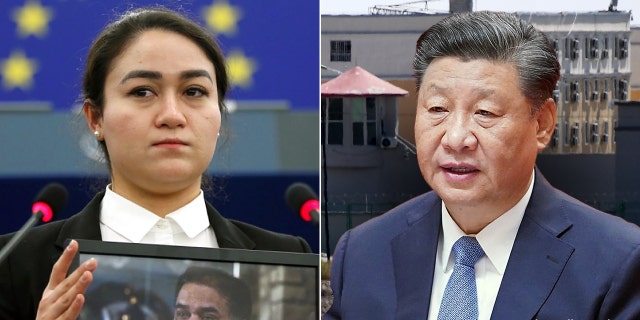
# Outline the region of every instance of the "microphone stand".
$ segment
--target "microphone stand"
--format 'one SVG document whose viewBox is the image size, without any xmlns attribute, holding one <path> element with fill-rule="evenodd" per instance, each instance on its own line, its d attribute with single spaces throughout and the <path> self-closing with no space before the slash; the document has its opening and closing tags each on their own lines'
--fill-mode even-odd
<svg viewBox="0 0 640 320">
<path fill-rule="evenodd" d="M 40 221 L 43 215 L 44 215 L 42 211 L 38 211 L 33 214 L 23 226 L 15 234 L 10 240 L 2 249 L 0 252 L 0 264 L 4 263 L 3 262 L 13 250 L 20 241 L 26 236 L 27 232 Z"/>
</svg>

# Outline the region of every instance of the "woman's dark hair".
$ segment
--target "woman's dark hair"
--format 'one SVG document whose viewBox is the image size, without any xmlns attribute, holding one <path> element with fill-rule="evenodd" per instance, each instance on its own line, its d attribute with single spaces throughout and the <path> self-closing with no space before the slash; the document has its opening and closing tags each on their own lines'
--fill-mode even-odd
<svg viewBox="0 0 640 320">
<path fill-rule="evenodd" d="M 99 115 L 103 115 L 105 81 L 114 59 L 125 50 L 127 46 L 143 32 L 154 29 L 170 31 L 184 36 L 192 41 L 203 51 L 214 66 L 219 107 L 222 115 L 226 115 L 226 107 L 224 101 L 229 85 L 227 72 L 223 54 L 217 43 L 210 33 L 203 27 L 181 14 L 162 7 L 136 9 L 123 14 L 118 20 L 108 25 L 93 42 L 88 54 L 83 80 L 82 100 L 89 102 L 90 108 Z M 110 161 L 105 142 L 100 140 L 99 146 L 110 169 Z"/>
</svg>

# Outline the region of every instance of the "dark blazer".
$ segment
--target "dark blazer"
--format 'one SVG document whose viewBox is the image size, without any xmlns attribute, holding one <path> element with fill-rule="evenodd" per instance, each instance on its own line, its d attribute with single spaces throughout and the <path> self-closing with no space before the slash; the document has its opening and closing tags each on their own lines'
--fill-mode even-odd
<svg viewBox="0 0 640 320">
<path fill-rule="evenodd" d="M 519 228 L 490 319 L 640 319 L 640 228 L 621 219 L 593 209 L 552 187 L 537 170 L 532 195 Z M 334 253 L 331 274 L 331 284 L 334 294 L 333 304 L 324 319 L 427 319 L 437 247 L 441 225 L 441 200 L 435 193 L 431 192 L 410 200 L 387 213 L 345 233 L 341 238 Z"/>
<path fill-rule="evenodd" d="M 82 211 L 68 219 L 54 222 L 34 228 L 24 239 L 16 249 L 0 267 L 0 319 L 35 319 L 37 309 L 42 293 L 48 282 L 52 267 L 62 253 L 65 240 L 73 238 L 78 239 L 101 240 L 99 221 L 100 203 L 105 193 L 98 193 Z M 304 252 L 311 252 L 310 246 L 301 238 L 269 231 L 244 223 L 224 218 L 207 202 L 207 208 L 209 219 L 221 248 L 232 248 L 275 251 Z M 0 236 L 0 247 L 4 246 L 9 240 L 11 235 Z"/>
</svg>

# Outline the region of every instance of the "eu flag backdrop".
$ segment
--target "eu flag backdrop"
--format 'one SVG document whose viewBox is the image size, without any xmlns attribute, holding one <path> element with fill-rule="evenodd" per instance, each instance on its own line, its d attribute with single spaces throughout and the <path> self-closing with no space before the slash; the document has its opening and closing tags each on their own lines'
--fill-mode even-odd
<svg viewBox="0 0 640 320">
<path fill-rule="evenodd" d="M 244 0 L 125 1 L 116 0 L 3 0 L 0 5 L 0 109 L 49 109 L 57 111 L 68 111 L 77 103 L 81 88 L 81 79 L 87 52 L 93 40 L 106 25 L 130 8 L 159 5 L 178 10 L 207 27 L 219 42 L 227 59 L 232 87 L 229 98 L 233 100 L 272 100 L 287 101 L 293 110 L 317 110 L 319 93 L 319 1 L 270 0 L 266 1 Z"/>
</svg>

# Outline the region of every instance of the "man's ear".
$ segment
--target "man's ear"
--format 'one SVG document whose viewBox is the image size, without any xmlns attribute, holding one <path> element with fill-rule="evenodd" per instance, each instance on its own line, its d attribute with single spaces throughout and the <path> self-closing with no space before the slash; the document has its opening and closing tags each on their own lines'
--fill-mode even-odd
<svg viewBox="0 0 640 320">
<path fill-rule="evenodd" d="M 96 131 L 102 132 L 102 113 L 98 110 L 90 99 L 85 99 L 83 106 L 83 112 L 85 116 L 88 126 L 92 133 Z"/>
<path fill-rule="evenodd" d="M 539 110 L 535 116 L 535 120 L 537 121 L 537 130 L 536 134 L 538 145 L 538 150 L 543 150 L 547 145 L 551 139 L 553 135 L 553 131 L 555 130 L 556 118 L 556 106 L 555 101 L 551 98 L 549 98 L 543 102 Z"/>
</svg>

